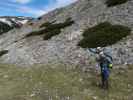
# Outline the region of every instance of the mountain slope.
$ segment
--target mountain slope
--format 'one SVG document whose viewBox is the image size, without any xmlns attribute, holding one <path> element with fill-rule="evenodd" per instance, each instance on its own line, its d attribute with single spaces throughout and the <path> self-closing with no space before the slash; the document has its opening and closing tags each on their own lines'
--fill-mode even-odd
<svg viewBox="0 0 133 100">
<path fill-rule="evenodd" d="M 29 17 L 15 17 L 5 16 L 1 16 L 0 19 L 0 34 L 2 34 L 9 31 L 14 28 L 18 28 L 23 27 L 21 26 L 31 20 L 33 19 Z"/>
<path fill-rule="evenodd" d="M 63 8 L 57 9 L 47 14 L 42 16 L 37 20 L 32 22 L 25 25 L 20 29 L 13 30 L 7 33 L 8 34 L 3 34 L 0 38 L 0 45 L 1 45 L 0 49 L 3 50 L 7 49 L 9 52 L 0 58 L 0 62 L 4 63 L 21 64 L 35 64 L 39 63 L 43 64 L 52 63 L 56 64 L 57 63 L 71 64 L 78 65 L 86 67 L 89 65 L 94 64 L 94 59 L 95 57 L 90 53 L 89 53 L 84 49 L 78 46 L 77 45 L 79 41 L 83 38 L 82 35 L 83 31 L 88 27 L 91 27 L 96 25 L 99 23 L 107 21 L 113 24 L 115 24 L 127 26 L 133 31 L 133 1 L 131 0 L 123 4 L 112 7 L 107 7 L 105 4 L 105 0 L 80 0 L 68 6 Z M 133 40 L 133 36 L 131 33 L 131 35 L 127 37 L 115 44 L 106 48 L 108 48 L 113 50 L 113 56 L 115 65 L 116 64 L 127 64 L 125 63 L 131 64 L 133 63 L 132 58 L 133 60 L 133 43 L 132 38 Z M 48 33 L 49 31 L 39 27 L 46 22 L 55 23 L 52 27 L 52 31 L 53 30 L 53 26 L 64 22 L 67 18 L 71 17 L 74 22 L 73 24 L 64 28 L 61 28 L 61 33 L 57 35 L 54 36 L 48 40 L 43 40 L 44 35 Z M 34 34 L 38 33 L 40 35 L 36 35 L 29 37 L 25 38 L 25 36 L 29 34 L 30 33 Z"/>
</svg>

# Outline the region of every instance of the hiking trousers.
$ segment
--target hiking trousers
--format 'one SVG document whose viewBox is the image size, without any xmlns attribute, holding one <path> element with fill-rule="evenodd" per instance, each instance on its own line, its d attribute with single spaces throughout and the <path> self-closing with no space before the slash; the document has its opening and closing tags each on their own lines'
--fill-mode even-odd
<svg viewBox="0 0 133 100">
<path fill-rule="evenodd" d="M 101 80 L 102 84 L 101 85 L 103 89 L 108 89 L 109 86 L 108 77 L 106 77 L 104 73 L 101 73 Z"/>
</svg>

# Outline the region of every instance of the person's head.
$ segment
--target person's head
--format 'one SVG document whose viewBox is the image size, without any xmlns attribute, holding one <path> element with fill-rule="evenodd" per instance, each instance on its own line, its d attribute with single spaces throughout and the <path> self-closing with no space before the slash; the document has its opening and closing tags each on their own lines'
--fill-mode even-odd
<svg viewBox="0 0 133 100">
<path fill-rule="evenodd" d="M 102 48 L 101 47 L 97 47 L 96 49 L 97 53 L 98 53 L 102 52 Z"/>
<path fill-rule="evenodd" d="M 102 47 L 97 47 L 97 50 L 100 50 L 101 48 Z"/>
<path fill-rule="evenodd" d="M 102 57 L 105 57 L 104 52 L 102 51 L 98 54 Z"/>
</svg>

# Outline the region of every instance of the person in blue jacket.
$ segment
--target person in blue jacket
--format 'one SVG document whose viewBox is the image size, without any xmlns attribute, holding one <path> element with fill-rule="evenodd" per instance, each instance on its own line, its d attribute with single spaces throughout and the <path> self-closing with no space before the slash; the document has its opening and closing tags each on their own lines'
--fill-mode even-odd
<svg viewBox="0 0 133 100">
<path fill-rule="evenodd" d="M 101 84 L 102 88 L 107 89 L 108 89 L 109 85 L 108 81 L 110 72 L 110 69 L 112 66 L 111 62 L 107 59 L 106 55 L 102 52 L 100 52 L 99 57 L 100 55 L 99 59 L 96 60 L 100 63 L 99 64 L 101 69 L 101 76 L 102 86 Z"/>
<path fill-rule="evenodd" d="M 96 54 L 98 54 L 98 58 L 96 59 L 99 64 L 101 71 L 101 83 L 102 81 L 101 87 L 105 89 L 108 89 L 109 85 L 108 78 L 109 80 L 110 68 L 112 68 L 112 62 L 113 60 L 111 56 L 103 52 L 103 49 L 101 47 L 97 47 L 95 50 L 91 49 L 88 50 Z"/>
</svg>

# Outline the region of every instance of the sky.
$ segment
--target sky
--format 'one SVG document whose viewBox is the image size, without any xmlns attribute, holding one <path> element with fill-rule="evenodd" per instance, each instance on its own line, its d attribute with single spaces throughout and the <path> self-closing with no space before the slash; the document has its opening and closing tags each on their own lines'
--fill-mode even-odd
<svg viewBox="0 0 133 100">
<path fill-rule="evenodd" d="M 0 0 L 0 16 L 23 16 L 34 17 L 38 17 L 56 8 L 62 7 L 70 4 L 78 0 Z"/>
</svg>

